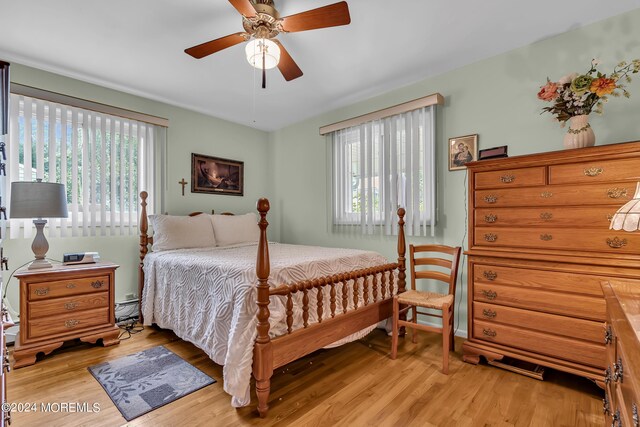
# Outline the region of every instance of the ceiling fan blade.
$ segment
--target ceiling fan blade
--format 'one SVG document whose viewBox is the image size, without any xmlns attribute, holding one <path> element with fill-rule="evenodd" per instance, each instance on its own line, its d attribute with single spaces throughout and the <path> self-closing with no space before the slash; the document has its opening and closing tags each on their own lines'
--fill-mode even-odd
<svg viewBox="0 0 640 427">
<path fill-rule="evenodd" d="M 282 74 L 286 81 L 290 81 L 297 78 L 302 76 L 304 74 L 281 43 L 276 39 L 271 39 L 280 47 L 280 58 L 279 62 L 277 66 Z"/>
<path fill-rule="evenodd" d="M 247 34 L 243 32 L 239 32 L 195 46 L 185 49 L 185 53 L 190 55 L 197 59 L 199 59 L 235 45 L 243 42 L 247 40 L 246 37 Z"/>
<path fill-rule="evenodd" d="M 344 1 L 282 18 L 281 25 L 284 32 L 296 32 L 350 24 L 351 20 L 347 3 Z"/>
<path fill-rule="evenodd" d="M 256 14 L 255 8 L 254 8 L 252 3 L 248 0 L 229 0 L 229 1 L 237 11 L 241 14 L 246 17 L 254 17 Z"/>
</svg>

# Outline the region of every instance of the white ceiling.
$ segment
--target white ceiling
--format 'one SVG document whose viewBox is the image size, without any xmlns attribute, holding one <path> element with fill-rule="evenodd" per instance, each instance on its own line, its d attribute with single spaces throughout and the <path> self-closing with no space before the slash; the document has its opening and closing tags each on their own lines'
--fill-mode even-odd
<svg viewBox="0 0 640 427">
<path fill-rule="evenodd" d="M 452 69 L 612 16 L 640 7 L 640 0 L 548 0 L 526 1 L 504 0 L 348 0 L 352 21 L 348 26 L 279 35 L 280 40 L 305 74 L 300 78 L 287 83 L 275 68 L 267 73 L 267 90 L 260 89 L 260 76 L 246 61 L 242 44 L 197 61 L 183 52 L 185 48 L 242 30 L 241 16 L 226 0 L 0 0 L 0 59 L 21 63 L 204 113 L 263 130 L 275 130 L 315 115 L 356 102 Z M 339 0 L 274 0 L 282 17 L 333 3 Z"/>
</svg>

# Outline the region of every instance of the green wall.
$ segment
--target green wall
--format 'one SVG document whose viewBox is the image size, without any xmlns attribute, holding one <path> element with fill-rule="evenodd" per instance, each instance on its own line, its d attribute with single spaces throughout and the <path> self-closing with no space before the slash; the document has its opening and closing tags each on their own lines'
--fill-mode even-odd
<svg viewBox="0 0 640 427">
<path fill-rule="evenodd" d="M 195 112 L 32 68 L 13 63 L 11 67 L 11 78 L 13 82 L 165 118 L 169 120 L 167 139 L 167 162 L 165 210 L 172 214 L 184 214 L 195 211 L 214 209 L 218 211 L 249 212 L 255 211 L 255 202 L 260 197 L 269 196 L 268 175 L 264 163 L 268 149 L 268 133 Z M 116 301 L 124 300 L 126 294 L 137 293 L 137 267 L 139 259 L 137 234 L 132 236 L 60 238 L 50 238 L 48 257 L 59 260 L 64 252 L 98 251 L 103 259 L 118 263 L 121 267 L 116 272 Z M 245 169 L 245 197 L 238 197 L 190 193 L 190 165 L 192 152 L 244 161 Z M 9 258 L 11 271 L 20 265 L 32 259 L 31 239 L 6 240 L 4 244 L 5 253 Z M 19 303 L 17 281 L 13 279 L 8 285 L 8 298 L 12 308 L 18 311 Z M 183 198 L 178 182 L 182 178 L 189 182 Z M 9 273 L 4 272 L 5 284 Z"/>
<path fill-rule="evenodd" d="M 329 226 L 331 220 L 326 208 L 329 198 L 327 176 L 332 167 L 326 160 L 327 144 L 324 137 L 319 136 L 319 127 L 437 92 L 445 96 L 446 104 L 438 109 L 437 164 L 438 221 L 436 238 L 408 238 L 410 243 L 435 242 L 466 247 L 466 171 L 448 171 L 447 145 L 449 137 L 478 133 L 480 148 L 507 145 L 510 156 L 561 150 L 564 130 L 549 116 L 539 114 L 543 103 L 536 98 L 537 91 L 549 75 L 553 80 L 571 72 L 586 72 L 593 57 L 602 61 L 600 69 L 608 73 L 620 61 L 640 57 L 640 9 L 634 11 L 556 36 L 387 93 L 381 96 L 321 115 L 272 133 L 269 138 L 275 193 L 272 205 L 277 208 L 281 241 L 325 246 L 352 247 L 375 250 L 390 258 L 395 257 L 395 237 L 333 234 Z M 596 144 L 600 145 L 640 139 L 640 77 L 630 85 L 631 99 L 613 99 L 606 105 L 603 117 L 592 115 L 591 123 L 596 135 Z M 460 336 L 466 334 L 466 278 L 458 284 L 462 295 L 458 319 Z"/>
</svg>

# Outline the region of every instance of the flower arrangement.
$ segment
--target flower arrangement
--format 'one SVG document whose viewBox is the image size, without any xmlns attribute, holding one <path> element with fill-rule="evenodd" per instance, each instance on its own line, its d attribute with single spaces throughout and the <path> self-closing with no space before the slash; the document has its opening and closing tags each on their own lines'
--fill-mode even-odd
<svg viewBox="0 0 640 427">
<path fill-rule="evenodd" d="M 551 106 L 542 108 L 542 112 L 548 112 L 554 115 L 557 120 L 564 123 L 572 117 L 589 114 L 593 111 L 602 115 L 603 104 L 608 101 L 608 96 L 616 97 L 623 96 L 629 98 L 630 94 L 623 83 L 631 83 L 631 75 L 640 72 L 640 59 L 636 59 L 628 63 L 624 61 L 618 64 L 610 75 L 606 75 L 597 70 L 599 63 L 595 58 L 591 63 L 591 68 L 584 74 L 575 73 L 564 76 L 556 82 L 551 81 L 548 77 L 546 85 L 542 86 L 538 94 L 538 98 L 547 102 L 552 102 Z"/>
</svg>

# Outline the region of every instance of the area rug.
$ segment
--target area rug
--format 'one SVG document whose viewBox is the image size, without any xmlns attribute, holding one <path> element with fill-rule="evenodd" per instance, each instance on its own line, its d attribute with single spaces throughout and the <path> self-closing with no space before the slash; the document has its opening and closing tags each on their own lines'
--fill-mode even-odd
<svg viewBox="0 0 640 427">
<path fill-rule="evenodd" d="M 128 421 L 169 403 L 206 386 L 215 383 L 216 381 L 169 350 L 162 346 L 158 346 L 111 361 L 88 367 L 91 373 L 102 386 L 123 416 Z"/>
</svg>

